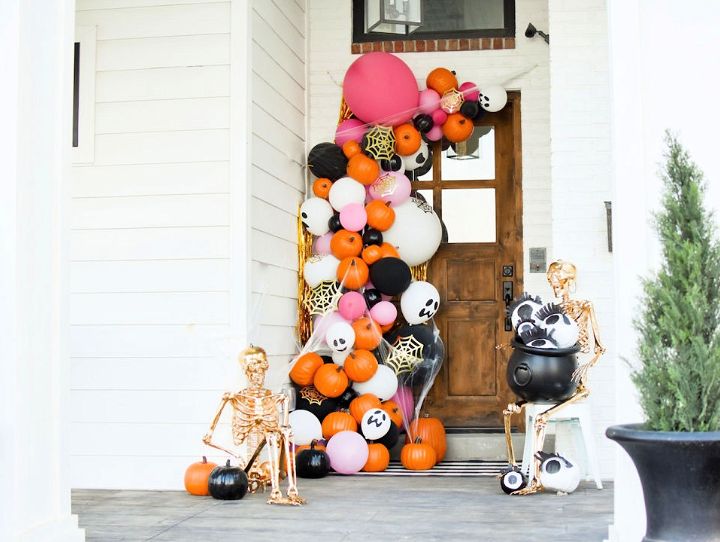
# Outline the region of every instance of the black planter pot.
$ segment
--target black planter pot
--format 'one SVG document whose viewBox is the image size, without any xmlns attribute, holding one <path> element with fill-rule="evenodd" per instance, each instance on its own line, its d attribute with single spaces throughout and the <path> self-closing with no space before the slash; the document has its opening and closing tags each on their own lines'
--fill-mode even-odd
<svg viewBox="0 0 720 542">
<path fill-rule="evenodd" d="M 606 436 L 621 445 L 632 459 L 638 471 L 644 494 L 647 522 L 644 542 L 661 542 L 720 541 L 720 432 L 661 432 L 644 430 L 642 424 L 627 424 L 608 427 Z"/>
<path fill-rule="evenodd" d="M 545 349 L 531 348 L 513 339 L 512 343 L 513 351 L 509 359 L 506 375 L 509 387 L 521 398 L 528 402 L 547 401 L 562 401 L 572 396 L 578 384 L 572 380 L 572 375 L 577 367 L 576 353 L 581 349 L 578 345 L 565 349 Z"/>
</svg>

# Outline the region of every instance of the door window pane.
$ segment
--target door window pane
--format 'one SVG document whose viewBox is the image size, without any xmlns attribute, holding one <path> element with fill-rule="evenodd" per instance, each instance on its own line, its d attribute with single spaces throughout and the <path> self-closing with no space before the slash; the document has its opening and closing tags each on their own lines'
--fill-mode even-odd
<svg viewBox="0 0 720 542">
<path fill-rule="evenodd" d="M 448 230 L 448 242 L 453 243 L 463 243 L 496 242 L 495 188 L 486 189 L 442 189 L 442 218 Z"/>
<path fill-rule="evenodd" d="M 466 141 L 452 145 L 442 152 L 441 167 L 443 181 L 456 180 L 491 180 L 495 178 L 495 134 L 493 126 L 476 126 L 470 138 Z"/>
</svg>

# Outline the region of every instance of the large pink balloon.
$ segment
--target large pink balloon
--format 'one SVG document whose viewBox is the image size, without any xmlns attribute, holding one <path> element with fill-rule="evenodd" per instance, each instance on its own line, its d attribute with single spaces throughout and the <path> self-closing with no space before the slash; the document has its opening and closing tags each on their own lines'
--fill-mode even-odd
<svg viewBox="0 0 720 542">
<path fill-rule="evenodd" d="M 361 470 L 367 461 L 369 453 L 368 445 L 364 438 L 357 432 L 349 431 L 340 431 L 330 438 L 326 448 L 326 452 L 329 456 L 331 467 L 337 472 L 343 474 L 354 474 Z"/>
<path fill-rule="evenodd" d="M 346 72 L 343 84 L 343 95 L 347 104 L 356 117 L 367 123 L 397 126 L 410 120 L 416 112 L 419 98 L 417 82 L 412 71 L 400 58 L 385 52 L 371 52 L 363 55 L 353 62 Z"/>
<path fill-rule="evenodd" d="M 395 172 L 384 172 L 369 188 L 370 195 L 375 199 L 381 199 L 392 204 L 392 206 L 398 206 L 409 199 L 411 191 L 411 184 L 409 180 L 403 173 Z"/>
<path fill-rule="evenodd" d="M 342 317 L 349 321 L 355 320 L 363 316 L 367 308 L 367 305 L 363 295 L 355 291 L 349 291 L 342 295 L 338 304 L 338 311 Z"/>
<path fill-rule="evenodd" d="M 347 141 L 352 140 L 359 143 L 367 130 L 367 126 L 361 121 L 357 119 L 346 119 L 337 126 L 335 137 L 335 144 L 341 146 Z"/>
<path fill-rule="evenodd" d="M 414 417 L 414 401 L 412 389 L 408 386 L 399 386 L 396 393 L 391 399 L 393 401 L 399 406 L 403 413 L 403 419 L 406 424 L 410 423 Z"/>
</svg>

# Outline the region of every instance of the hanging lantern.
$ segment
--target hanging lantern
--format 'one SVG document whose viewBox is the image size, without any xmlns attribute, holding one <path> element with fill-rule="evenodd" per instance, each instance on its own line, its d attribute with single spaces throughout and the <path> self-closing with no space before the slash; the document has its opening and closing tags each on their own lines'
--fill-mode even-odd
<svg viewBox="0 0 720 542">
<path fill-rule="evenodd" d="M 480 139 L 492 130 L 492 126 L 477 126 L 471 135 L 467 140 L 452 144 L 446 151 L 447 158 L 458 160 L 471 160 L 480 158 Z"/>
<path fill-rule="evenodd" d="M 422 17 L 422 0 L 365 0 L 365 33 L 373 32 L 380 33 L 402 34 L 407 35 L 415 31 L 423 24 Z"/>
</svg>

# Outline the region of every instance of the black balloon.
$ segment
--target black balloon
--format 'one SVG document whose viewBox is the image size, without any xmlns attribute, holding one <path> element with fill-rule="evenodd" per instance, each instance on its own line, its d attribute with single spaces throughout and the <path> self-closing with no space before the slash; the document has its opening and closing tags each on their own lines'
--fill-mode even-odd
<svg viewBox="0 0 720 542">
<path fill-rule="evenodd" d="M 310 150 L 308 157 L 308 167 L 313 174 L 319 178 L 328 178 L 334 181 L 346 175 L 347 163 L 348 161 L 341 148 L 333 143 L 325 142 L 317 145 Z"/>
<path fill-rule="evenodd" d="M 403 165 L 403 161 L 401 156 L 395 154 L 389 159 L 381 159 L 380 164 L 381 168 L 385 171 L 399 171 Z"/>
<path fill-rule="evenodd" d="M 310 449 L 306 449 L 297 454 L 296 459 L 296 468 L 297 476 L 304 478 L 321 478 L 327 475 L 330 470 L 330 462 L 329 457 L 324 451 L 315 449 L 315 440 L 311 445 Z"/>
<path fill-rule="evenodd" d="M 395 446 L 398 441 L 400 432 L 398 428 L 395 423 L 391 423 L 388 432 L 381 438 L 374 441 L 374 442 L 379 443 L 390 449 Z"/>
<path fill-rule="evenodd" d="M 342 227 L 340 220 L 339 214 L 334 214 L 329 220 L 328 222 L 328 226 L 331 232 L 336 232 L 343 228 Z"/>
<path fill-rule="evenodd" d="M 441 140 L 441 147 L 443 151 L 446 151 L 451 146 L 451 142 L 446 138 L 444 136 Z"/>
<path fill-rule="evenodd" d="M 465 101 L 461 106 L 460 113 L 469 118 L 472 119 L 477 115 L 479 109 L 481 109 L 477 101 Z"/>
<path fill-rule="evenodd" d="M 336 399 L 337 404 L 337 408 L 343 409 L 348 408 L 351 401 L 356 398 L 359 394 L 350 386 Z"/>
<path fill-rule="evenodd" d="M 381 293 L 392 296 L 400 294 L 408 288 L 412 280 L 412 275 L 409 267 L 402 259 L 391 257 L 387 257 L 379 260 L 370 267 L 370 279 L 373 284 Z"/>
<path fill-rule="evenodd" d="M 365 231 L 362 238 L 365 246 L 372 245 L 378 245 L 378 246 L 383 244 L 383 236 L 381 232 L 375 229 L 370 228 Z"/>
<path fill-rule="evenodd" d="M 472 118 L 473 121 L 477 121 L 482 119 L 485 116 L 486 112 L 482 107 L 479 107 L 477 112 Z"/>
<path fill-rule="evenodd" d="M 329 398 L 323 395 L 314 388 L 315 387 L 311 385 L 300 389 L 296 394 L 296 410 L 306 410 L 312 413 L 322 422 L 326 416 L 338 408 L 338 403 L 337 399 Z"/>
<path fill-rule="evenodd" d="M 325 355 L 324 355 L 320 357 L 322 358 L 324 363 L 326 364 L 330 363 L 334 363 L 334 361 L 331 356 Z"/>
<path fill-rule="evenodd" d="M 243 498 L 248 490 L 248 479 L 244 470 L 239 467 L 230 466 L 230 461 L 228 460 L 225 466 L 218 466 L 214 468 L 209 477 L 208 482 L 208 489 L 211 496 L 216 499 L 225 500 L 237 500 Z"/>
<path fill-rule="evenodd" d="M 433 120 L 431 116 L 426 114 L 421 114 L 414 117 L 413 123 L 416 129 L 421 133 L 426 133 L 433 128 L 434 124 Z"/>
<path fill-rule="evenodd" d="M 363 293 L 368 309 L 372 308 L 374 306 L 382 300 L 382 296 L 380 291 L 376 289 L 366 289 Z"/>
</svg>

